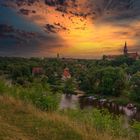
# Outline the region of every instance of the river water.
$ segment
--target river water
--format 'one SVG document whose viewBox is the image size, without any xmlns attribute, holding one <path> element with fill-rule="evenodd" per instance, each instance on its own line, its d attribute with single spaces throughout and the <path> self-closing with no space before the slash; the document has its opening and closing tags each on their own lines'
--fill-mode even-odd
<svg viewBox="0 0 140 140">
<path fill-rule="evenodd" d="M 78 95 L 63 94 L 61 98 L 61 100 L 59 108 L 62 109 L 76 109 L 80 107 L 80 109 L 87 109 L 91 108 L 108 109 L 109 111 L 110 112 L 117 115 L 123 115 L 127 120 L 131 120 L 134 119 L 138 121 L 140 121 L 140 109 L 139 111 L 136 107 L 130 108 L 126 107 L 128 106 L 123 106 L 116 104 L 111 101 L 107 101 L 106 99 L 102 99 L 98 100 L 92 96 L 86 97 L 87 96 L 83 97 L 85 96 L 81 97 L 76 96 Z"/>
</svg>

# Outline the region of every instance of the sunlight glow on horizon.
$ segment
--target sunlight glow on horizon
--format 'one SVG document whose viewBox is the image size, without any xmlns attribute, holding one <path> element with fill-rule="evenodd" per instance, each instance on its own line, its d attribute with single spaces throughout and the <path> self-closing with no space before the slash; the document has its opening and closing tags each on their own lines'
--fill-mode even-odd
<svg viewBox="0 0 140 140">
<path fill-rule="evenodd" d="M 49 50 L 50 54 L 54 54 L 58 53 L 62 54 L 66 56 L 77 57 L 78 55 L 83 58 L 86 57 L 90 58 L 93 57 L 97 58 L 98 57 L 102 57 L 103 54 L 120 54 L 125 41 L 129 42 L 128 43 L 128 46 L 132 47 L 136 45 L 137 41 L 135 37 L 135 31 L 133 28 L 114 25 L 113 23 L 105 22 L 101 21 L 100 24 L 99 24 L 91 18 L 89 17 L 85 18 L 77 17 L 79 16 L 74 16 L 69 13 L 63 15 L 63 17 L 61 12 L 55 10 L 55 8 L 51 7 L 47 7 L 47 8 L 42 4 L 44 3 L 40 3 L 37 10 L 38 12 L 35 18 L 33 15 L 29 15 L 28 19 L 33 21 L 36 24 L 42 27 L 44 27 L 48 22 L 51 26 L 52 25 L 59 23 L 63 26 L 67 28 L 66 30 L 58 30 L 56 34 L 55 34 L 58 38 L 58 44 L 55 44 L 55 47 L 50 47 Z M 139 29 L 140 25 L 140 22 L 136 22 L 132 23 L 128 23 L 133 27 Z M 41 47 L 45 48 L 47 42 L 43 42 L 39 47 Z M 48 49 L 47 47 L 46 49 L 46 53 L 47 53 Z M 50 33 L 51 36 L 54 33 Z M 39 52 L 41 53 L 45 53 L 45 52 Z M 54 43 L 56 42 L 52 42 L 52 44 Z M 44 31 L 45 33 L 45 28 Z"/>
</svg>

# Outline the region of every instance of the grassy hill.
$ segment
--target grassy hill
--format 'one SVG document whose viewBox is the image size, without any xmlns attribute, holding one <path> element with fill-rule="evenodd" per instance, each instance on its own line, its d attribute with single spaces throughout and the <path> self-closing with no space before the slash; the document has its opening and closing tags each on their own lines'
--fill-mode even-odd
<svg viewBox="0 0 140 140">
<path fill-rule="evenodd" d="M 104 140 L 139 140 L 140 127 L 140 123 L 136 123 L 128 129 L 122 127 L 122 123 L 121 117 L 117 116 L 114 119 L 114 116 L 108 112 L 104 111 L 102 112 L 99 110 L 63 110 L 61 111 L 57 109 L 58 104 L 60 96 L 58 92 L 58 95 L 53 93 L 48 85 L 42 85 L 38 83 L 33 84 L 27 87 L 23 87 L 18 85 L 13 85 L 9 86 L 6 82 L 0 79 L 0 140 Z"/>
<path fill-rule="evenodd" d="M 101 139 L 108 140 L 128 140 L 124 138 L 119 138 L 117 139 L 112 137 L 105 133 L 98 133 L 94 128 L 87 124 L 87 125 L 81 122 L 75 121 L 67 116 L 65 115 L 60 115 L 59 113 L 53 112 L 45 112 L 41 111 L 30 104 L 28 104 L 22 101 L 14 99 L 13 97 L 1 96 L 0 97 L 0 140 L 103 140 Z"/>
</svg>

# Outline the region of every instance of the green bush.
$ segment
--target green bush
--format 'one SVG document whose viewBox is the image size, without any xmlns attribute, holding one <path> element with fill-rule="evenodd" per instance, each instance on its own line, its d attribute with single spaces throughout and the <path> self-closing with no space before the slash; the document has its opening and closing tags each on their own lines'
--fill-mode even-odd
<svg viewBox="0 0 140 140">
<path fill-rule="evenodd" d="M 134 131 L 137 136 L 138 139 L 140 139 L 140 122 L 134 121 L 133 125 L 132 126 L 133 131 Z"/>
<path fill-rule="evenodd" d="M 20 99 L 26 102 L 30 102 L 34 104 L 36 106 L 42 110 L 50 110 L 48 111 L 56 110 L 58 108 L 59 100 L 59 93 L 52 93 L 51 89 L 50 89 L 49 85 L 45 84 L 46 85 L 39 83 L 34 83 L 31 85 L 27 87 L 24 87 L 20 85 L 13 85 L 12 87 L 8 87 L 5 83 L 4 81 L 0 81 L 0 94 L 8 95 L 9 96 L 13 96 L 15 98 Z"/>
<path fill-rule="evenodd" d="M 4 92 L 6 92 L 8 87 L 5 83 L 5 82 L 0 79 L 0 94 L 4 94 Z"/>
<path fill-rule="evenodd" d="M 56 98 L 56 94 L 55 96 L 53 95 L 43 95 L 41 96 L 35 100 L 35 105 L 42 109 L 43 110 L 52 111 L 57 109 L 58 105 L 58 100 Z"/>
<path fill-rule="evenodd" d="M 132 90 L 130 97 L 130 98 L 138 103 L 139 103 L 140 97 L 140 72 L 137 72 L 137 73 L 133 75 L 130 82 Z"/>
<path fill-rule="evenodd" d="M 59 100 L 59 94 L 53 94 L 47 86 L 47 88 L 42 86 L 41 84 L 37 84 L 35 85 L 34 85 L 28 88 L 22 88 L 21 87 L 20 92 L 18 96 L 20 96 L 20 98 L 26 101 L 30 101 L 35 105 L 41 109 L 44 110 L 50 110 L 48 111 L 56 110 L 58 106 Z"/>
<path fill-rule="evenodd" d="M 133 125 L 132 126 L 132 127 L 136 133 L 140 133 L 140 122 L 134 121 Z"/>
</svg>

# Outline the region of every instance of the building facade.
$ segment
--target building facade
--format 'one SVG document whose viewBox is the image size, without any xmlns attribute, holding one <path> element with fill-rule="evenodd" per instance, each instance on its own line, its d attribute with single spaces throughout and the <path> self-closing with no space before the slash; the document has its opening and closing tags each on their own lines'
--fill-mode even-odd
<svg viewBox="0 0 140 140">
<path fill-rule="evenodd" d="M 102 56 L 105 58 L 103 59 L 109 60 L 113 60 L 119 57 L 124 56 L 137 60 L 140 58 L 140 54 L 139 56 L 138 52 L 129 52 L 127 44 L 127 43 L 126 41 L 123 49 L 123 54 L 117 55 L 106 55 Z"/>
</svg>

